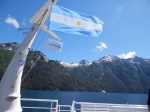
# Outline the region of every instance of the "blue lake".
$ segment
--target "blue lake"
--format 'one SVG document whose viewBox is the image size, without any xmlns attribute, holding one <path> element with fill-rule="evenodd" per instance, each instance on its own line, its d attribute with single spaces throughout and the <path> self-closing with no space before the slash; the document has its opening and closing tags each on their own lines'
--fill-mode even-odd
<svg viewBox="0 0 150 112">
<path fill-rule="evenodd" d="M 80 102 L 80 101 L 85 102 L 105 103 L 109 103 L 124 104 L 137 104 L 146 105 L 147 103 L 148 95 L 146 94 L 138 94 L 120 93 L 109 93 L 91 92 L 75 92 L 57 91 L 46 91 L 28 90 L 22 90 L 21 92 L 22 98 L 29 98 L 46 99 L 54 99 L 59 101 L 59 104 L 66 105 L 71 105 L 73 100 Z M 22 105 L 30 105 L 29 103 L 27 104 L 23 102 Z"/>
</svg>

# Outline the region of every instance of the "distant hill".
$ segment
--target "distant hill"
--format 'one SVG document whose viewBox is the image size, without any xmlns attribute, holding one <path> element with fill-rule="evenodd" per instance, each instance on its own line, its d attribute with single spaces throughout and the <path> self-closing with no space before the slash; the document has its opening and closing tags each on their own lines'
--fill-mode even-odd
<svg viewBox="0 0 150 112">
<path fill-rule="evenodd" d="M 29 53 L 23 75 L 24 76 L 32 66 L 35 61 L 40 54 L 40 56 L 39 60 L 36 64 L 31 71 L 25 78 L 22 83 L 22 89 L 35 89 L 42 90 L 75 91 L 95 91 L 100 92 L 104 91 L 108 92 L 127 93 L 148 93 L 148 89 L 150 88 L 150 59 L 146 59 L 139 57 L 136 56 L 135 58 L 127 59 L 121 59 L 117 57 L 113 56 L 105 56 L 101 58 L 98 60 L 92 62 L 87 60 L 82 60 L 81 62 L 75 63 L 70 63 L 60 62 L 52 60 L 50 60 L 43 54 L 39 51 L 33 51 Z M 17 48 L 14 46 L 20 46 L 17 42 L 12 44 L 8 43 L 6 44 L 0 44 L 0 78 L 1 78 L 9 63 L 13 55 Z M 14 47 L 10 46 L 13 45 Z M 9 47 L 6 46 L 8 45 Z"/>
</svg>

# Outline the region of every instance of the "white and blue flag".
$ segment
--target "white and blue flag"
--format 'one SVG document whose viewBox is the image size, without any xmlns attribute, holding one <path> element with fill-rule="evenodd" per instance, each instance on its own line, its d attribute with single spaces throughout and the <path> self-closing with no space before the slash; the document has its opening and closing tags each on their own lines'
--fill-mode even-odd
<svg viewBox="0 0 150 112">
<path fill-rule="evenodd" d="M 80 35 L 84 35 L 99 36 L 101 34 L 102 30 L 103 22 L 96 17 L 94 16 L 89 16 L 82 13 L 78 13 L 65 8 L 61 7 L 57 5 L 52 5 L 52 11 L 51 15 L 50 20 L 49 30 L 60 31 L 68 33 L 76 34 Z"/>
<path fill-rule="evenodd" d="M 62 46 L 63 44 L 60 42 L 53 40 L 49 38 L 48 39 L 48 40 L 45 47 L 48 49 L 56 51 L 61 52 Z"/>
</svg>

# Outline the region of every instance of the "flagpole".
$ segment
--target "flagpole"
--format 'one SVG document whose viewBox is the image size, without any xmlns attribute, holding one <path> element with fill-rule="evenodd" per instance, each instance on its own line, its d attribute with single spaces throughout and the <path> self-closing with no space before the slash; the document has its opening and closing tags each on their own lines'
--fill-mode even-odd
<svg viewBox="0 0 150 112">
<path fill-rule="evenodd" d="M 3 112 L 22 112 L 21 104 L 20 100 L 21 94 L 20 96 L 21 80 L 23 71 L 26 60 L 27 55 L 34 39 L 38 30 L 38 28 L 43 26 L 48 17 L 51 12 L 51 7 L 53 2 L 54 3 L 58 0 L 48 0 L 40 9 L 30 20 L 30 21 L 33 25 L 29 32 L 28 33 L 20 46 L 16 52 L 5 73 L 1 81 L 0 86 L 0 111 Z"/>
</svg>

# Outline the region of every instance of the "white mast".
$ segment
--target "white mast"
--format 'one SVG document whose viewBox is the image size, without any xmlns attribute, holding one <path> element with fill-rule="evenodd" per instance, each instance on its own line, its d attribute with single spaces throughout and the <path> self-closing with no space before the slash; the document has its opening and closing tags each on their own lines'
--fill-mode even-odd
<svg viewBox="0 0 150 112">
<path fill-rule="evenodd" d="M 21 95 L 20 94 L 21 80 L 24 67 L 24 64 L 26 60 L 26 58 L 32 43 L 36 35 L 38 28 L 42 28 L 45 24 L 44 24 L 48 17 L 51 11 L 51 7 L 52 3 L 56 2 L 58 0 L 48 0 L 40 9 L 30 20 L 30 21 L 33 25 L 32 27 L 26 36 L 24 40 L 15 54 L 6 71 L 1 81 L 0 86 L 0 112 L 22 112 L 20 99 Z"/>
</svg>

